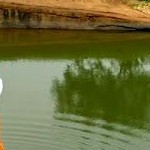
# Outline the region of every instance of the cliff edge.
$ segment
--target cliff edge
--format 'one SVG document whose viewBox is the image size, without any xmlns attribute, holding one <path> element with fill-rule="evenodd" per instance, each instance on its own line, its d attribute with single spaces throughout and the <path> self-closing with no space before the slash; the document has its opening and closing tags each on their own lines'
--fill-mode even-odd
<svg viewBox="0 0 150 150">
<path fill-rule="evenodd" d="M 141 7 L 141 2 L 129 5 L 121 0 L 74 0 L 36 0 L 32 1 L 28 0 L 0 0 L 0 28 L 40 28 L 63 29 L 80 29 L 103 30 L 150 30 L 150 10 L 149 3 L 147 3 L 146 7 Z"/>
</svg>

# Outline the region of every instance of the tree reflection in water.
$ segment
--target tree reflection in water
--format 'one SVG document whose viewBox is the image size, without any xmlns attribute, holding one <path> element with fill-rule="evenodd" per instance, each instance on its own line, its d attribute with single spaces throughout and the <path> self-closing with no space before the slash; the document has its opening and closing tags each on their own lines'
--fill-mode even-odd
<svg viewBox="0 0 150 150">
<path fill-rule="evenodd" d="M 60 113 L 73 114 L 83 116 L 88 118 L 97 119 L 103 119 L 112 122 L 116 122 L 138 127 L 144 127 L 146 122 L 148 124 L 147 115 L 148 105 L 150 105 L 150 86 L 149 82 L 150 80 L 150 76 L 148 73 L 146 65 L 149 59 L 142 59 L 138 58 L 133 60 L 100 59 L 93 59 L 75 60 L 72 64 L 67 66 L 65 71 L 63 80 L 61 81 L 57 79 L 54 81 L 53 90 L 56 100 L 56 111 Z"/>
</svg>

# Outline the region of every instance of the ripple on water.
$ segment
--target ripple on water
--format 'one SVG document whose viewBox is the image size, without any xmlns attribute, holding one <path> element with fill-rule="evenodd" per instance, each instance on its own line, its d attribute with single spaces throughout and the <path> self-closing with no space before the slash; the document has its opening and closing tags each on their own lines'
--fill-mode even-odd
<svg viewBox="0 0 150 150">
<path fill-rule="evenodd" d="M 70 150 L 77 150 L 75 149 L 90 150 L 92 149 L 97 150 L 101 149 L 112 150 L 125 150 L 130 149 L 134 150 L 142 149 L 143 145 L 145 150 L 147 150 L 150 145 L 150 135 L 145 131 L 141 129 L 134 129 L 130 127 L 117 124 L 112 124 L 102 120 L 88 120 L 84 118 L 72 115 L 56 114 L 52 120 L 48 120 L 48 118 L 40 119 L 27 119 L 23 121 L 20 119 L 16 124 L 15 118 L 11 121 L 5 122 L 4 135 L 4 141 L 8 143 L 6 148 L 12 147 L 12 148 L 17 146 L 18 148 L 23 150 L 24 147 L 30 149 L 35 149 L 39 150 L 42 148 L 46 149 L 63 150 L 61 149 Z M 84 122 L 91 122 L 92 122 L 87 124 Z"/>
</svg>

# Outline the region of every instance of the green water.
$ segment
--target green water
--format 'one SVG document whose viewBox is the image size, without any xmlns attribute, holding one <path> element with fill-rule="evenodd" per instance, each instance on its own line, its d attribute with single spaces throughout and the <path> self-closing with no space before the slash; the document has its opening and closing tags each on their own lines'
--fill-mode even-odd
<svg viewBox="0 0 150 150">
<path fill-rule="evenodd" d="M 4 86 L 0 108 L 1 106 L 2 137 L 5 150 L 99 150 L 149 150 L 150 144 L 150 33 L 108 33 L 94 32 L 68 31 L 32 30 L 25 31 L 23 30 L 0 30 L 0 76 L 3 80 Z"/>
</svg>

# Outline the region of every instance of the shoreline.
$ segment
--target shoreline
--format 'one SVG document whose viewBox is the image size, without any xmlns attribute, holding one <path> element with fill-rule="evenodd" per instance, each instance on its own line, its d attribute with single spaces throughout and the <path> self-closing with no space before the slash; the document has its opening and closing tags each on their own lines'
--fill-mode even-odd
<svg viewBox="0 0 150 150">
<path fill-rule="evenodd" d="M 59 3 L 54 5 L 38 5 L 34 4 L 34 5 L 20 3 L 0 2 L 0 28 L 25 28 L 56 29 L 61 29 L 84 30 L 150 30 L 150 15 L 133 9 L 127 5 L 121 3 L 114 6 L 109 5 L 111 4 L 105 3 L 100 3 L 96 7 L 95 4 L 90 3 L 90 5 L 86 5 L 85 8 L 83 4 L 77 3 L 74 7 L 73 5 L 69 6 L 65 5 L 61 6 Z"/>
</svg>

